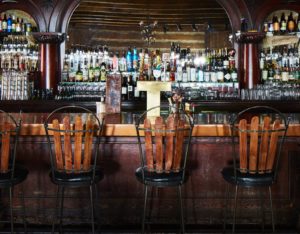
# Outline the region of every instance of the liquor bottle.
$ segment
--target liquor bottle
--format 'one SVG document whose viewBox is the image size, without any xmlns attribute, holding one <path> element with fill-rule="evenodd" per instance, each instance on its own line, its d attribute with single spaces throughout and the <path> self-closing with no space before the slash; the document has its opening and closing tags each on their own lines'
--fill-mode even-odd
<svg viewBox="0 0 300 234">
<path fill-rule="evenodd" d="M 82 82 L 83 80 L 83 73 L 81 69 L 80 63 L 78 63 L 78 68 L 76 72 L 75 81 L 78 82 Z"/>
<path fill-rule="evenodd" d="M 134 100 L 140 100 L 140 92 L 137 88 L 137 76 L 133 75 L 133 84 L 134 96 Z"/>
<path fill-rule="evenodd" d="M 153 61 L 153 65 L 152 67 L 154 79 L 157 81 L 160 81 L 161 79 L 162 60 L 160 53 L 159 49 L 158 51 L 157 49 L 155 53 L 154 52 Z"/>
<path fill-rule="evenodd" d="M 268 64 L 267 62 L 263 62 L 265 63 L 261 64 L 262 68 L 261 69 L 261 79 L 262 83 L 265 83 L 267 81 L 268 77 Z"/>
<path fill-rule="evenodd" d="M 281 16 L 280 25 L 280 32 L 281 34 L 285 34 L 286 32 L 287 26 L 286 19 L 284 11 Z"/>
<path fill-rule="evenodd" d="M 278 35 L 280 31 L 280 25 L 278 19 L 279 18 L 275 15 L 274 15 L 272 20 L 273 26 L 273 31 L 275 35 Z"/>
<path fill-rule="evenodd" d="M 132 70 L 136 72 L 137 70 L 138 72 L 138 63 L 139 57 L 137 52 L 137 48 L 135 47 L 133 48 L 132 63 Z"/>
<path fill-rule="evenodd" d="M 134 95 L 133 80 L 132 75 L 129 75 L 127 81 L 127 100 L 134 100 Z"/>
<path fill-rule="evenodd" d="M 196 68 L 194 63 L 191 63 L 190 68 L 190 75 L 191 73 L 190 77 L 190 81 L 192 82 L 196 82 L 197 80 L 197 75 Z"/>
<path fill-rule="evenodd" d="M 84 82 L 88 82 L 89 80 L 88 74 L 89 76 L 88 69 L 88 59 L 85 55 L 84 60 L 84 62 L 82 68 L 82 81 Z"/>
<path fill-rule="evenodd" d="M 241 18 L 241 32 L 247 32 L 248 30 L 248 24 L 246 19 L 245 18 Z"/>
<path fill-rule="evenodd" d="M 95 65 L 94 70 L 94 80 L 95 82 L 99 82 L 100 80 L 100 71 L 99 60 L 97 56 Z"/>
<path fill-rule="evenodd" d="M 133 70 L 133 64 L 132 55 L 131 48 L 129 47 L 126 54 L 126 62 L 127 72 L 132 72 Z"/>
<path fill-rule="evenodd" d="M 91 56 L 90 61 L 88 72 L 88 78 L 89 82 L 94 82 L 95 79 L 94 74 L 93 58 L 93 56 Z"/>
<path fill-rule="evenodd" d="M 139 74 L 139 78 L 137 79 L 142 80 L 146 80 L 146 78 L 144 76 L 144 60 L 145 54 L 143 49 L 141 49 L 139 55 L 139 64 L 138 62 L 139 66 L 138 70 Z"/>
<path fill-rule="evenodd" d="M 176 76 L 176 82 L 182 82 L 183 80 L 183 69 L 182 65 L 180 61 L 178 61 L 176 71 L 177 71 Z"/>
<path fill-rule="evenodd" d="M 230 73 L 231 71 L 230 77 L 231 75 L 231 81 L 235 83 L 238 82 L 238 75 L 236 67 L 234 67 L 236 66 L 232 67 Z"/>
<path fill-rule="evenodd" d="M 19 18 L 17 18 L 16 23 L 16 32 L 21 32 L 21 23 Z"/>
<path fill-rule="evenodd" d="M 72 54 L 70 54 L 70 62 L 69 71 L 68 76 L 69 74 L 68 80 L 69 82 L 73 82 L 75 81 L 76 71 L 74 64 L 74 58 Z"/>
<path fill-rule="evenodd" d="M 16 19 L 15 15 L 12 15 L 12 19 L 11 30 L 12 33 L 16 32 L 16 22 L 17 24 Z"/>
<path fill-rule="evenodd" d="M 150 78 L 151 72 L 152 74 L 151 63 L 151 58 L 150 58 L 148 49 L 146 47 L 144 54 L 144 80 L 149 80 Z"/>
<path fill-rule="evenodd" d="M 0 32 L 4 31 L 2 29 L 2 22 L 3 20 L 1 14 L 0 15 Z"/>
<path fill-rule="evenodd" d="M 7 32 L 10 33 L 12 32 L 12 19 L 10 14 L 7 19 Z"/>
<path fill-rule="evenodd" d="M 127 92 L 127 77 L 125 76 L 122 77 L 121 92 L 121 97 L 122 101 L 124 101 L 128 99 Z"/>
<path fill-rule="evenodd" d="M 197 82 L 204 82 L 204 69 L 205 63 L 201 61 L 201 58 L 204 58 L 201 52 L 198 56 L 199 62 L 195 63 L 197 64 Z"/>
<path fill-rule="evenodd" d="M 122 55 L 119 59 L 119 70 L 121 73 L 126 71 L 127 70 L 126 65 L 126 53 L 127 52 L 123 51 Z"/>
<path fill-rule="evenodd" d="M 297 23 L 296 28 L 297 33 L 299 33 L 300 31 L 300 13 L 298 13 Z"/>
<path fill-rule="evenodd" d="M 100 81 L 102 82 L 106 82 L 107 74 L 106 69 L 106 65 L 103 61 L 100 67 Z"/>
<path fill-rule="evenodd" d="M 65 56 L 64 61 L 62 73 L 61 79 L 63 83 L 64 82 L 68 81 L 69 77 L 69 66 L 67 58 L 67 56 Z"/>
<path fill-rule="evenodd" d="M 2 30 L 3 32 L 7 32 L 7 16 L 5 13 L 4 16 L 2 20 Z"/>
<path fill-rule="evenodd" d="M 112 62 L 112 68 L 113 72 L 117 72 L 119 68 L 119 54 L 117 52 L 113 55 Z"/>
<path fill-rule="evenodd" d="M 287 28 L 289 33 L 293 33 L 295 30 L 295 22 L 293 17 L 293 13 L 291 11 L 289 17 L 288 15 Z"/>
<path fill-rule="evenodd" d="M 175 47 L 175 43 L 173 42 L 171 43 L 170 56 L 170 71 L 169 80 L 171 81 L 175 81 L 176 73 L 176 60 Z"/>
<path fill-rule="evenodd" d="M 227 50 L 227 48 L 225 48 L 223 54 L 224 52 L 223 59 L 223 68 L 224 78 L 224 82 L 230 82 L 232 81 L 231 77 L 231 73 L 229 67 L 229 60 Z"/>
</svg>

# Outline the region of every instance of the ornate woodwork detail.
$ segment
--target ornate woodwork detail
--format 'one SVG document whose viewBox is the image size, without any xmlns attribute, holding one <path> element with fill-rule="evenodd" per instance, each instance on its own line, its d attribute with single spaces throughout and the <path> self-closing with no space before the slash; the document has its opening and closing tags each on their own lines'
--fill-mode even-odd
<svg viewBox="0 0 300 234">
<path fill-rule="evenodd" d="M 66 38 L 66 34 L 64 33 L 46 32 L 39 32 L 35 33 L 32 33 L 33 38 L 34 38 L 37 43 L 48 43 L 59 44 L 63 42 Z"/>
<path fill-rule="evenodd" d="M 263 39 L 265 37 L 265 33 L 263 32 L 247 32 L 243 33 L 237 33 L 236 36 L 236 41 L 239 43 L 260 43 Z"/>
</svg>

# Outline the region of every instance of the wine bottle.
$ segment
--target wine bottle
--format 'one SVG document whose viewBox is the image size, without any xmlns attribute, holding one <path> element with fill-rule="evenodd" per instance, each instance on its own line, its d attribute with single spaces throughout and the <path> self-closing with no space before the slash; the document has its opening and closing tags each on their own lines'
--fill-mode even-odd
<svg viewBox="0 0 300 234">
<path fill-rule="evenodd" d="M 121 97 L 122 101 L 124 101 L 128 99 L 127 92 L 127 77 L 125 76 L 122 77 L 121 92 Z"/>
<path fill-rule="evenodd" d="M 287 25 L 286 20 L 285 13 L 283 12 L 281 16 L 280 25 L 280 32 L 281 34 L 285 34 L 286 32 Z"/>
<path fill-rule="evenodd" d="M 82 82 L 83 80 L 83 73 L 81 69 L 80 63 L 78 63 L 78 68 L 76 72 L 75 81 L 78 82 Z"/>
<path fill-rule="evenodd" d="M 127 98 L 128 96 L 127 100 L 134 100 L 134 95 L 133 82 L 132 75 L 130 75 L 128 76 L 127 85 Z"/>
<path fill-rule="evenodd" d="M 293 17 L 293 13 L 291 11 L 290 14 L 288 18 L 287 27 L 289 33 L 293 33 L 295 30 L 295 22 Z"/>
<path fill-rule="evenodd" d="M 2 30 L 3 32 L 7 32 L 7 16 L 5 13 L 4 16 L 2 20 Z"/>
<path fill-rule="evenodd" d="M 7 19 L 7 32 L 10 33 L 12 32 L 12 19 L 10 14 Z"/>
<path fill-rule="evenodd" d="M 15 15 L 12 15 L 11 31 L 12 33 L 16 32 L 16 20 Z"/>
<path fill-rule="evenodd" d="M 280 25 L 278 19 L 279 18 L 275 15 L 274 15 L 272 20 L 273 26 L 273 31 L 275 35 L 278 35 L 280 31 Z"/>
</svg>

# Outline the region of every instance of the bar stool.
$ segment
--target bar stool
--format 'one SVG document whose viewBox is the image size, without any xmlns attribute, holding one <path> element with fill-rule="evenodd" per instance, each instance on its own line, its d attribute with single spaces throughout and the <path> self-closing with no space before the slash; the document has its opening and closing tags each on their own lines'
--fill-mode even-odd
<svg viewBox="0 0 300 234">
<path fill-rule="evenodd" d="M 52 182 L 58 186 L 56 197 L 56 207 L 57 217 L 60 216 L 60 232 L 62 232 L 62 226 L 64 195 L 65 188 L 82 187 L 89 187 L 90 197 L 91 215 L 92 233 L 95 233 L 94 220 L 94 209 L 93 188 L 95 191 L 97 200 L 97 191 L 96 184 L 103 179 L 103 175 L 102 171 L 97 165 L 97 161 L 101 135 L 103 127 L 103 121 L 101 122 L 96 115 L 86 108 L 79 106 L 65 106 L 57 109 L 49 114 L 44 124 L 49 146 L 51 165 L 50 177 Z M 55 227 L 55 222 L 53 218 L 52 232 L 53 234 Z M 69 112 L 84 112 L 85 113 L 73 114 Z M 58 209 L 60 199 L 60 212 Z M 96 138 L 94 143 L 93 140 L 94 136 Z"/>
<path fill-rule="evenodd" d="M 226 229 L 226 216 L 228 208 L 229 192 L 229 183 L 235 186 L 234 206 L 232 232 L 235 232 L 236 213 L 239 187 L 248 187 L 262 189 L 268 187 L 272 226 L 273 233 L 275 230 L 271 188 L 277 181 L 277 177 L 280 164 L 280 159 L 282 147 L 285 138 L 289 123 L 288 119 L 280 112 L 274 108 L 266 106 L 255 106 L 244 110 L 239 113 L 231 120 L 231 125 L 233 165 L 223 168 L 222 173 L 223 179 L 227 182 L 226 195 L 226 203 L 224 213 L 224 232 Z M 264 216 L 263 195 L 262 190 L 260 190 L 262 225 L 262 229 L 264 229 Z"/>
<path fill-rule="evenodd" d="M 16 153 L 19 135 L 20 131 L 21 121 L 17 122 L 10 114 L 0 109 L 0 133 L 1 143 L 0 147 L 1 151 L 0 159 L 0 189 L 9 189 L 9 195 L 10 217 L 10 221 L 0 221 L 3 222 L 10 222 L 11 229 L 11 233 L 14 233 L 13 203 L 13 190 L 15 186 L 21 183 L 26 180 L 28 174 L 28 170 L 21 166 L 16 164 Z M 22 204 L 23 220 L 25 233 L 27 233 L 27 226 L 25 216 L 25 207 L 23 187 L 21 187 L 21 200 Z"/>
<path fill-rule="evenodd" d="M 176 109 L 171 113 L 158 106 L 148 110 L 141 115 L 136 122 L 136 129 L 138 140 L 140 159 L 140 166 L 135 173 L 137 180 L 144 185 L 144 205 L 142 217 L 142 233 L 145 233 L 145 224 L 147 203 L 148 191 L 148 187 L 164 188 L 165 187 L 178 187 L 178 194 L 180 210 L 181 233 L 185 233 L 183 212 L 181 187 L 186 181 L 186 166 L 193 127 L 193 122 L 192 118 L 180 109 Z M 154 117 L 152 116 L 154 112 L 160 113 L 160 116 Z"/>
</svg>

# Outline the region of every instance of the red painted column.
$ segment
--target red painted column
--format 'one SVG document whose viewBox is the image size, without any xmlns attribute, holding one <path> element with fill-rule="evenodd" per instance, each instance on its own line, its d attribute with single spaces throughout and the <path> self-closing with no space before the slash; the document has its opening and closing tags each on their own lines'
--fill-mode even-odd
<svg viewBox="0 0 300 234">
<path fill-rule="evenodd" d="M 239 44 L 239 64 L 238 68 L 239 78 L 239 83 L 240 89 L 251 89 L 258 84 L 260 79 L 259 64 L 259 54 L 258 47 L 265 35 L 264 33 L 256 32 L 248 32 L 246 33 L 241 33 L 236 35 L 236 40 Z"/>
<path fill-rule="evenodd" d="M 36 42 L 40 44 L 40 68 L 41 74 L 40 89 L 53 89 L 54 94 L 56 95 L 58 82 L 60 81 L 61 72 L 60 53 L 60 44 L 65 40 L 65 35 L 60 33 L 52 33 L 43 32 L 39 33 L 34 33 L 33 35 L 36 41 Z"/>
</svg>

